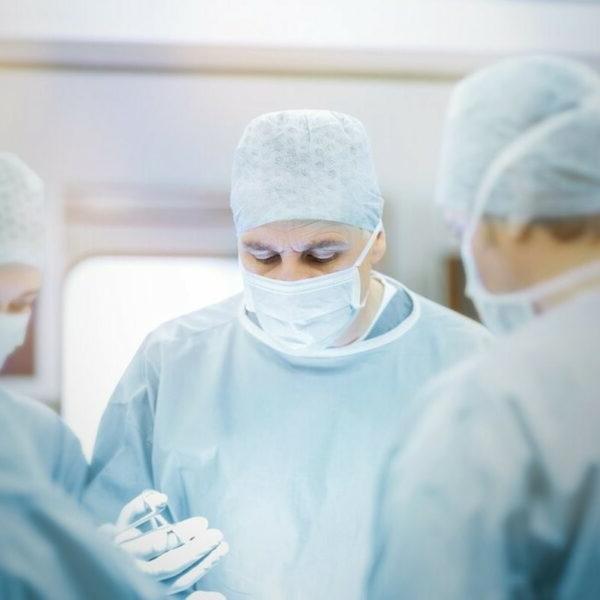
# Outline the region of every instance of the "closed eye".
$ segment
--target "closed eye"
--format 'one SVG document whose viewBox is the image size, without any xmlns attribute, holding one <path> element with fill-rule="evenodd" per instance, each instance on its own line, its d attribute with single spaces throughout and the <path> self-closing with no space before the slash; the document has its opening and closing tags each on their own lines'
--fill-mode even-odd
<svg viewBox="0 0 600 600">
<path fill-rule="evenodd" d="M 340 254 L 336 252 L 331 253 L 307 253 L 305 256 L 309 261 L 317 263 L 322 264 L 328 263 L 334 261 Z"/>
<path fill-rule="evenodd" d="M 280 255 L 278 254 L 274 254 L 262 255 L 252 254 L 253 258 L 257 261 L 262 264 L 272 264 L 276 262 L 280 259 Z"/>
</svg>

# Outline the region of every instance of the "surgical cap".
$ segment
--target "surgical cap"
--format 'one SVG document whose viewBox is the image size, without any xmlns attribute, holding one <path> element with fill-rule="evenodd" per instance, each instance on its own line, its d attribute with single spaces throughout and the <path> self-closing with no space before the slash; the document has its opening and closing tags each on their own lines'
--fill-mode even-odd
<svg viewBox="0 0 600 600">
<path fill-rule="evenodd" d="M 16 156 L 6 153 L 0 153 L 0 264 L 19 263 L 40 267 L 42 262 L 44 239 L 44 214 L 43 185 L 40 178 Z"/>
<path fill-rule="evenodd" d="M 532 56 L 506 60 L 465 79 L 457 87 L 451 101 L 446 127 L 437 200 L 447 209 L 470 213 L 477 201 L 477 211 L 492 216 L 521 220 L 536 218 L 559 218 L 600 213 L 600 125 L 597 106 L 600 95 L 600 78 L 594 70 L 570 60 L 547 56 Z"/>
<path fill-rule="evenodd" d="M 376 176 L 367 135 L 361 122 L 348 115 L 328 111 L 312 110 L 292 110 L 266 114 L 254 119 L 247 127 L 235 152 L 232 176 L 231 205 L 235 224 L 238 234 L 271 222 L 296 219 L 333 221 L 373 231 L 382 217 L 383 202 Z"/>
</svg>

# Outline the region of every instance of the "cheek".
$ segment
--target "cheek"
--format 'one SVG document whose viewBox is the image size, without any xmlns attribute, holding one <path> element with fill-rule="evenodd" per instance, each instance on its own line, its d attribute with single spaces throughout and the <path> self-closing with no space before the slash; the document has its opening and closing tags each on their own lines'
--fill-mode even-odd
<svg viewBox="0 0 600 600">
<path fill-rule="evenodd" d="M 244 253 L 240 253 L 239 259 L 241 264 L 248 272 L 256 274 L 261 275 L 267 272 L 269 266 L 262 263 L 253 258 L 251 255 Z"/>
<path fill-rule="evenodd" d="M 254 261 L 247 255 L 243 254 L 244 253 L 239 253 L 239 261 L 242 267 L 243 267 L 249 271 L 253 272 Z"/>
<path fill-rule="evenodd" d="M 482 281 L 485 286 L 490 292 L 499 293 L 504 293 L 514 291 L 518 287 L 515 267 L 514 262 L 511 256 L 505 252 L 497 245 L 475 238 L 473 246 L 473 252 L 477 268 Z"/>
<path fill-rule="evenodd" d="M 311 262 L 307 265 L 307 268 L 317 275 L 324 275 L 344 270 L 349 266 L 345 261 L 339 260 L 333 260 L 335 261 L 325 263 Z"/>
</svg>

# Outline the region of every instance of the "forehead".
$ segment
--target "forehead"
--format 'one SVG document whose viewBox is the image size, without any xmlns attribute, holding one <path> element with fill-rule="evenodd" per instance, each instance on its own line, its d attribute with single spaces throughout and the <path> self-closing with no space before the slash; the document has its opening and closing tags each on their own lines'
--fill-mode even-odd
<svg viewBox="0 0 600 600">
<path fill-rule="evenodd" d="M 337 242 L 351 244 L 356 240 L 360 240 L 362 236 L 362 230 L 348 225 L 327 221 L 291 220 L 270 223 L 245 232 L 240 237 L 241 243 L 266 244 L 280 244 L 293 245 L 299 243 L 319 243 L 325 241 Z"/>
<path fill-rule="evenodd" d="M 41 285 L 41 273 L 37 268 L 26 265 L 16 264 L 10 264 L 6 265 L 0 265 L 0 301 L 7 302 L 18 299 L 22 295 L 38 291 Z"/>
</svg>

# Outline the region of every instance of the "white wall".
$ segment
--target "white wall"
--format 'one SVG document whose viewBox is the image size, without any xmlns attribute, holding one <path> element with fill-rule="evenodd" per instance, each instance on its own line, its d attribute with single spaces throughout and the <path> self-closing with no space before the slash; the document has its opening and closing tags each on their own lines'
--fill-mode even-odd
<svg viewBox="0 0 600 600">
<path fill-rule="evenodd" d="M 0 37 L 115 40 L 212 44 L 380 48 L 409 48 L 433 51 L 453 51 L 481 53 L 500 52 L 518 52 L 544 49 L 559 52 L 589 53 L 590 49 L 598 47 L 598 21 L 600 17 L 600 6 L 589 3 L 490 0 L 306 0 L 302 3 L 295 0 L 101 0 L 0 0 Z"/>
<path fill-rule="evenodd" d="M 388 224 L 390 243 L 389 270 L 417 289 L 439 299 L 442 287 L 435 277 L 438 242 L 430 223 L 431 203 L 443 115 L 451 84 L 368 79 L 283 77 L 148 75 L 109 73 L 96 74 L 23 70 L 0 71 L 0 137 L 3 146 L 21 154 L 55 190 L 100 183 L 187 186 L 200 189 L 228 191 L 231 156 L 245 124 L 259 113 L 286 108 L 328 108 L 354 114 L 364 122 L 371 137 L 381 185 L 388 202 Z"/>
<path fill-rule="evenodd" d="M 243 287 L 235 258 L 109 258 L 105 257 L 88 260 L 71 271 L 65 286 L 63 337 L 62 415 L 81 441 L 85 454 L 90 457 L 101 416 L 116 385 L 146 336 L 162 323 L 239 293 Z"/>
</svg>

